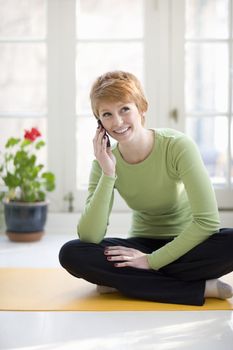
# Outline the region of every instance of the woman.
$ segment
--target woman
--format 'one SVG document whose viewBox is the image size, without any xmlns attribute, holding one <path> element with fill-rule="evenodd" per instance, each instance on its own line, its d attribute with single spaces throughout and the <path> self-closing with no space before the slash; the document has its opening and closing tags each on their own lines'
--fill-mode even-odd
<svg viewBox="0 0 233 350">
<path fill-rule="evenodd" d="M 107 292 L 115 289 L 129 297 L 155 301 L 181 304 L 202 305 L 206 297 L 214 297 L 224 299 L 232 297 L 232 287 L 217 279 L 233 270 L 233 229 L 219 229 L 219 217 L 214 192 L 197 148 L 192 140 L 180 132 L 169 129 L 146 129 L 143 124 L 148 105 L 139 81 L 135 76 L 126 72 L 116 71 L 104 74 L 94 82 L 90 96 L 93 113 L 101 125 L 97 128 L 93 143 L 95 157 L 90 176 L 86 205 L 78 225 L 79 240 L 70 241 L 63 246 L 60 252 L 60 263 L 71 274 L 98 285 L 98 290 Z M 132 224 L 128 238 L 105 238 L 109 216 L 113 205 L 114 189 L 116 189 L 132 210 Z M 107 133 L 118 142 L 109 148 Z"/>
</svg>

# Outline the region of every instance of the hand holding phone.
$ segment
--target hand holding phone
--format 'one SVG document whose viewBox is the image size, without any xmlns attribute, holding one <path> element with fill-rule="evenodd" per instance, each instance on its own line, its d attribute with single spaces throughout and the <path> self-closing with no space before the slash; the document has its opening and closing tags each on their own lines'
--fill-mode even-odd
<svg viewBox="0 0 233 350">
<path fill-rule="evenodd" d="M 109 137 L 106 133 L 106 131 L 103 126 L 100 120 L 97 120 L 98 124 L 98 129 L 93 140 L 94 154 L 99 164 L 102 169 L 104 174 L 108 176 L 115 176 L 116 170 L 116 159 L 111 150 Z M 107 142 L 103 144 L 102 139 L 104 137 L 106 141 Z"/>
<path fill-rule="evenodd" d="M 101 121 L 100 120 L 100 119 L 97 120 L 98 126 L 100 126 L 105 130 L 104 137 L 107 137 L 107 147 L 111 147 L 111 145 L 109 137 L 107 134 L 107 133 L 103 126 Z"/>
</svg>

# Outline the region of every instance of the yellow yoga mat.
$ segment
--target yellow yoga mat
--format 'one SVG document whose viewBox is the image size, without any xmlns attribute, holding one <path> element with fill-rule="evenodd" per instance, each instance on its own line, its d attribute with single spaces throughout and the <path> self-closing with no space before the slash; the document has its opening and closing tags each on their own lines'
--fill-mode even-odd
<svg viewBox="0 0 233 350">
<path fill-rule="evenodd" d="M 162 311 L 177 310 L 229 310 L 233 309 L 233 298 L 229 300 L 225 301 L 212 298 L 208 298 L 202 307 L 182 305 L 168 304 L 130 299 L 123 296 L 119 293 L 100 295 L 96 292 L 96 286 L 81 279 L 78 279 L 70 275 L 64 270 L 60 268 L 0 268 L 0 310 L 27 311 L 153 311 L 157 310 Z M 233 273 L 223 277 L 223 280 L 233 283 Z"/>
</svg>

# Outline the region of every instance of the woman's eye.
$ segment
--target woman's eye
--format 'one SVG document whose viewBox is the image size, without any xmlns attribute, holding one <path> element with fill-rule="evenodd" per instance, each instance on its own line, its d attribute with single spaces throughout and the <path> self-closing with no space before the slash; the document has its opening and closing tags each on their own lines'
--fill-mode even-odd
<svg viewBox="0 0 233 350">
<path fill-rule="evenodd" d="M 102 114 L 103 119 L 104 118 L 109 117 L 112 115 L 110 113 L 106 112 Z"/>
<path fill-rule="evenodd" d="M 125 112 L 129 111 L 129 107 L 126 107 L 126 106 L 122 108 L 122 111 Z"/>
</svg>

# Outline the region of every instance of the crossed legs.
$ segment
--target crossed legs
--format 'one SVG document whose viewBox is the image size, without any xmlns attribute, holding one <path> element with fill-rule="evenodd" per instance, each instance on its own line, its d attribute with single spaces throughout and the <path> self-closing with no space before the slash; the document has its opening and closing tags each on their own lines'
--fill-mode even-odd
<svg viewBox="0 0 233 350">
<path fill-rule="evenodd" d="M 206 296 L 211 296 L 206 289 L 206 281 L 216 279 L 232 271 L 233 271 L 233 229 L 222 229 L 219 233 L 215 234 L 177 260 L 157 271 L 132 268 L 133 267 L 116 268 L 113 262 L 107 260 L 104 251 L 107 246 L 114 245 L 120 245 L 137 249 L 148 254 L 158 249 L 169 241 L 163 240 L 139 238 L 119 239 L 121 238 L 107 238 L 98 244 L 81 242 L 80 240 L 74 240 L 67 243 L 62 247 L 59 255 L 60 263 L 67 271 L 73 275 L 84 279 L 95 284 L 115 288 L 123 294 L 129 297 L 168 303 L 199 305 L 203 305 Z M 212 284 L 212 288 L 209 292 L 214 289 Z"/>
</svg>

